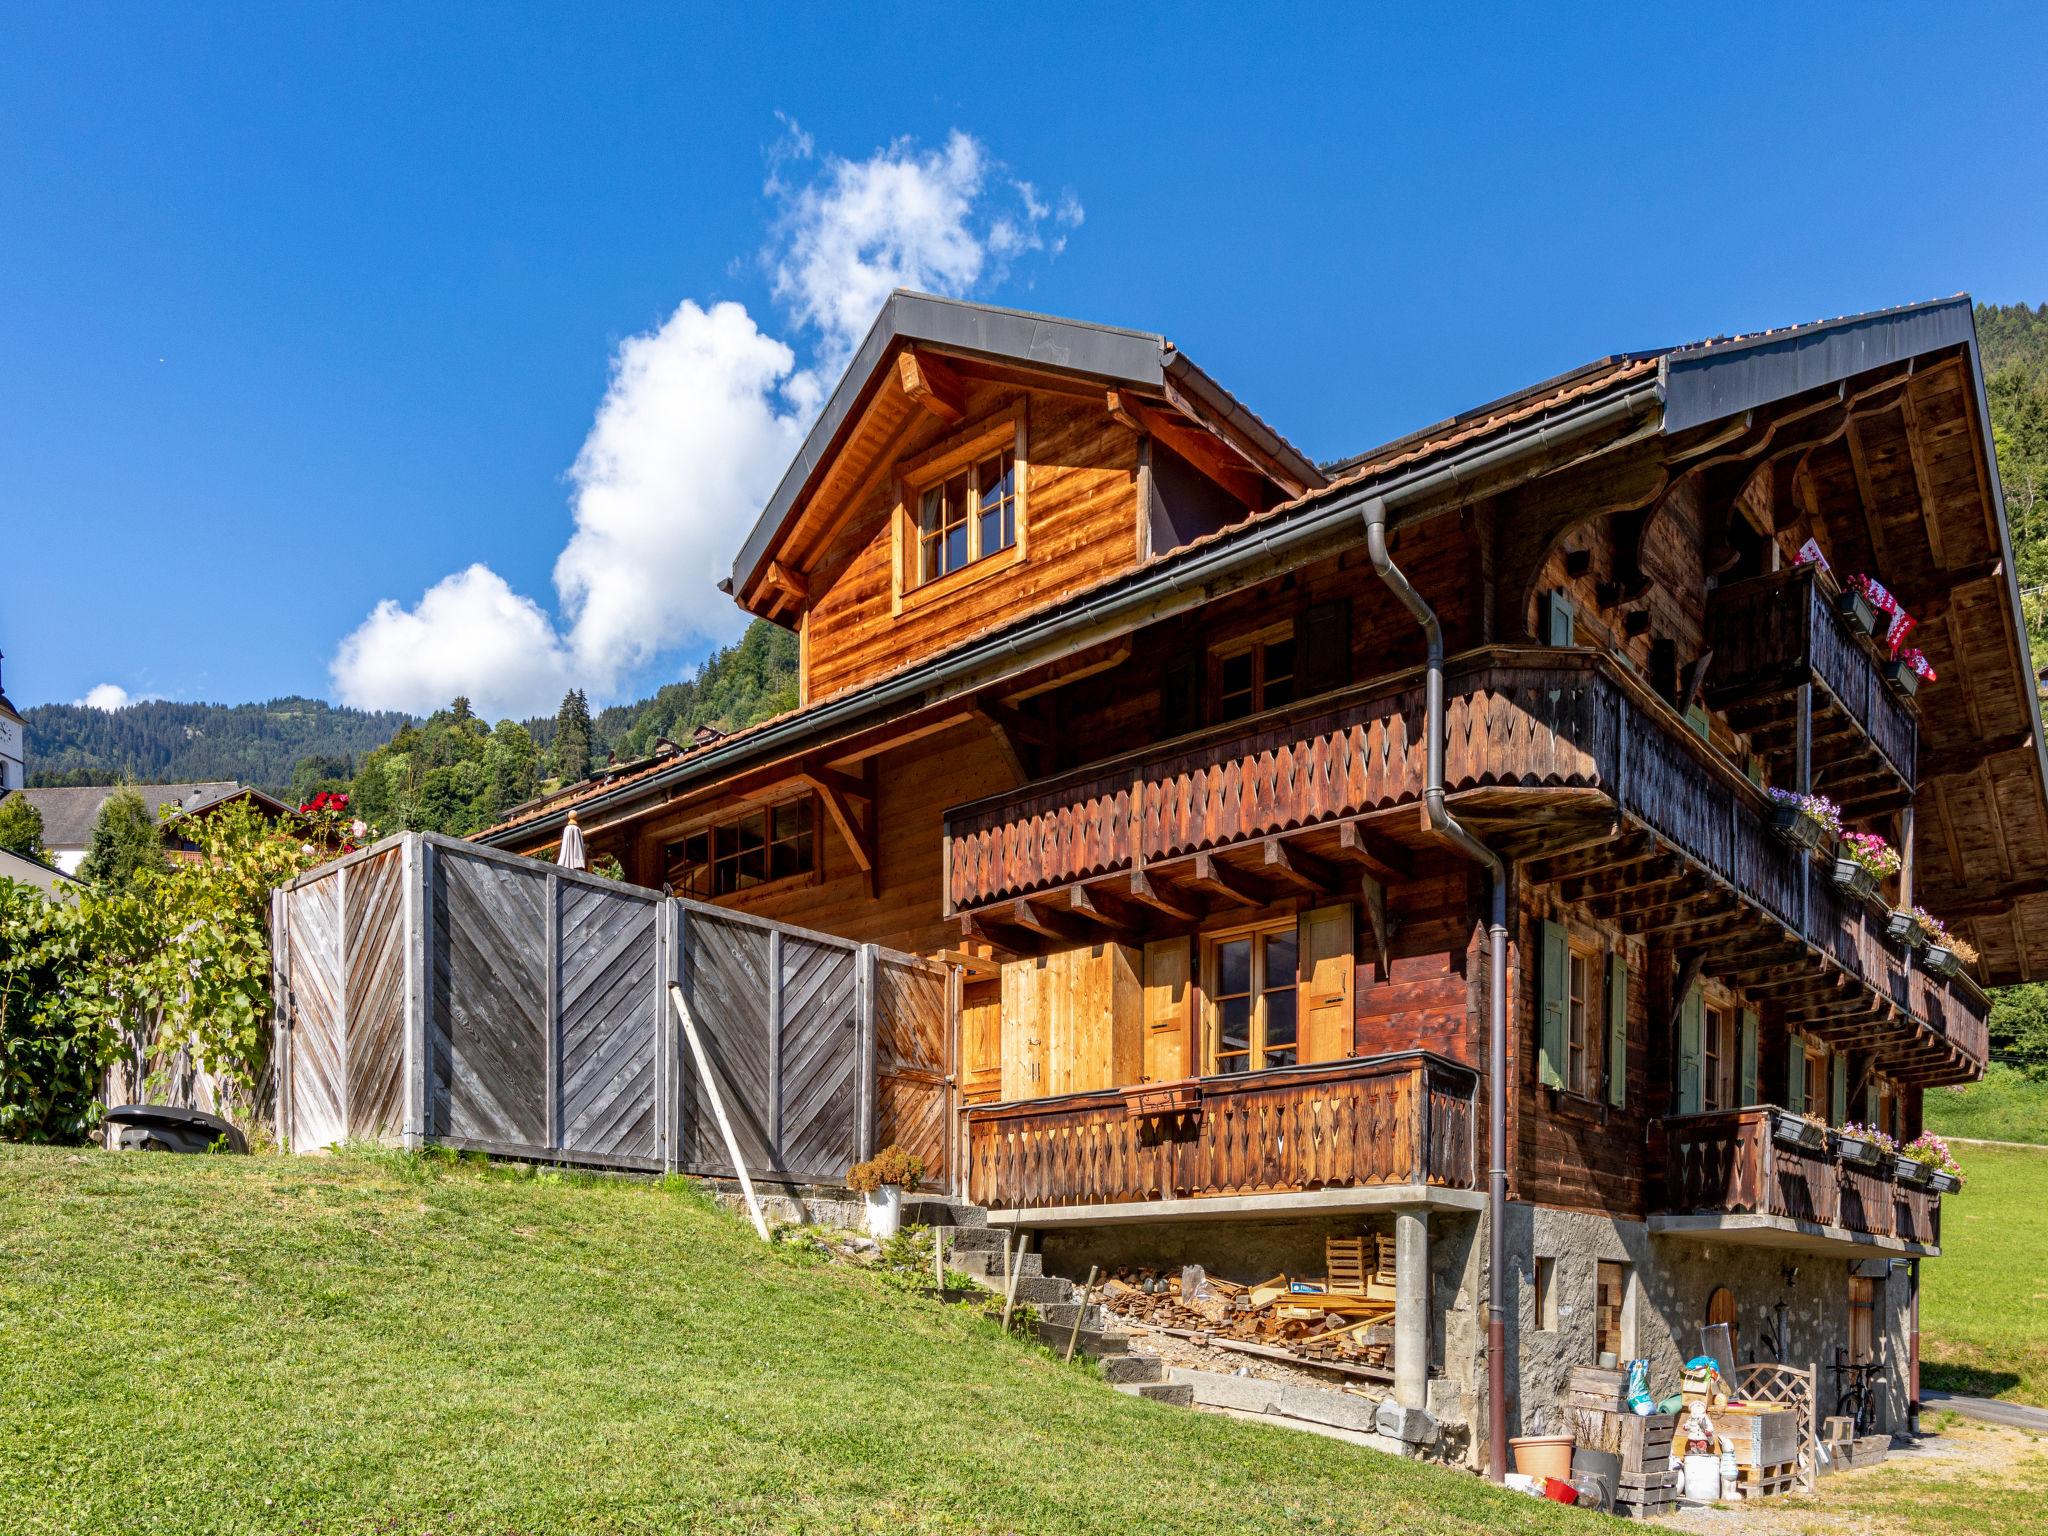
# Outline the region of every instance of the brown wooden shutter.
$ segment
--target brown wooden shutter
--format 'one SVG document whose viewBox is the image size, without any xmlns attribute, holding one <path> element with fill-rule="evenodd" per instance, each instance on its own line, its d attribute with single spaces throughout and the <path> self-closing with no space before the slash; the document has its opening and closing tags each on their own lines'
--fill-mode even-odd
<svg viewBox="0 0 2048 1536">
<path fill-rule="evenodd" d="M 966 982 L 962 997 L 962 1097 L 968 1103 L 992 1102 L 1002 1095 L 1001 986 L 996 980 Z"/>
<path fill-rule="evenodd" d="M 1001 980 L 1001 1095 L 1007 1101 L 1040 1097 L 1048 1094 L 1046 1052 L 1047 1022 L 1045 1008 L 1050 990 L 1043 956 L 1004 963 Z"/>
<path fill-rule="evenodd" d="M 1300 1018 L 1299 1059 L 1304 1062 L 1333 1061 L 1353 1055 L 1354 908 L 1349 904 L 1340 904 L 1304 912 L 1298 922 Z"/>
<path fill-rule="evenodd" d="M 1192 939 L 1185 936 L 1145 944 L 1143 955 L 1143 1080 L 1149 1082 L 1173 1081 L 1190 1076 L 1193 994 L 1191 968 Z"/>
<path fill-rule="evenodd" d="M 1343 687 L 1351 681 L 1349 599 L 1339 598 L 1310 606 L 1303 615 L 1299 667 L 1300 695 L 1314 695 Z"/>
</svg>

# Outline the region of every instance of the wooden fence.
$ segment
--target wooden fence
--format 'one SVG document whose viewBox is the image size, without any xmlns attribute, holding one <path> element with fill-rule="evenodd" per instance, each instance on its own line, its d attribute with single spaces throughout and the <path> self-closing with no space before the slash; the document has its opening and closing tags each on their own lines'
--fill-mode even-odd
<svg viewBox="0 0 2048 1536">
<path fill-rule="evenodd" d="M 683 900 L 428 833 L 404 833 L 302 876 L 273 894 L 281 1133 L 296 1151 L 354 1140 L 447 1146 L 570 1164 L 729 1175 L 732 1165 L 667 992 L 680 985 L 752 1176 L 802 1182 L 836 1182 L 851 1163 L 893 1140 L 924 1157 L 930 1183 L 948 1183 L 952 1124 L 949 1070 L 957 985 L 948 969 L 913 956 Z"/>
</svg>

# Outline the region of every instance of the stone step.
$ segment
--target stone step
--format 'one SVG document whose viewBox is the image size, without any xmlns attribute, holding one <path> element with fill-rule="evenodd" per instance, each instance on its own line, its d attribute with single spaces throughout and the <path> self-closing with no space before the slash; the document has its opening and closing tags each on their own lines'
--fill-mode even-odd
<svg viewBox="0 0 2048 1536">
<path fill-rule="evenodd" d="M 903 1222 L 928 1226 L 985 1227 L 988 1221 L 985 1208 L 938 1197 L 913 1195 L 903 1201 L 901 1215 Z"/>
<path fill-rule="evenodd" d="M 1063 1328 L 1071 1326 L 1080 1303 L 1075 1300 L 1042 1305 L 1039 1310 L 1041 1320 L 1049 1325 Z M 1082 1318 L 1083 1327 L 1101 1330 L 1107 1327 L 1109 1315 L 1104 1308 L 1096 1304 L 1090 1304 Z"/>
<path fill-rule="evenodd" d="M 999 1285 L 1006 1283 L 1008 1271 L 1004 1269 L 1002 1253 L 972 1249 L 959 1251 L 948 1249 L 945 1260 L 949 1267 Z M 1026 1254 L 1019 1262 L 1014 1255 L 1013 1261 L 1021 1280 L 1043 1276 L 1042 1261 L 1038 1255 Z"/>
<path fill-rule="evenodd" d="M 1027 1273 L 1017 1280 L 1014 1296 L 1015 1300 L 1037 1306 L 1074 1301 L 1077 1288 L 1069 1281 L 1061 1277 Z"/>
<path fill-rule="evenodd" d="M 1005 1246 L 1005 1231 L 985 1226 L 949 1226 L 943 1229 L 949 1252 L 975 1250 L 1001 1252 Z"/>
<path fill-rule="evenodd" d="M 1177 1407 L 1192 1407 L 1195 1400 L 1194 1389 L 1183 1383 L 1155 1382 L 1138 1384 L 1118 1384 L 1114 1390 L 1136 1397 Z"/>
<path fill-rule="evenodd" d="M 1074 1339 L 1074 1354 L 1097 1358 L 1125 1355 L 1128 1351 L 1129 1336 L 1084 1327 Z M 1058 1351 L 1065 1352 L 1070 1334 L 1070 1327 L 1054 1327 L 1041 1322 L 1036 1331 L 1041 1342 Z"/>
<path fill-rule="evenodd" d="M 1165 1368 L 1160 1360 L 1150 1355 L 1127 1354 L 1102 1357 L 1100 1365 L 1105 1380 L 1116 1385 L 1142 1385 L 1166 1381 Z"/>
</svg>

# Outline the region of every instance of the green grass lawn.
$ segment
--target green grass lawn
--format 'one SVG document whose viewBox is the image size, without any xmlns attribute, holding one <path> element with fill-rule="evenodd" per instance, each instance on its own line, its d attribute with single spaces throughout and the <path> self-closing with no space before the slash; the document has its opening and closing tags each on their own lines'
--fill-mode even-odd
<svg viewBox="0 0 2048 1536">
<path fill-rule="evenodd" d="M 196 1158 L 0 1147 L 0 1532 L 472 1534 L 476 1533 L 772 1531 L 1135 1533 L 1559 1531 L 1586 1517 L 1489 1488 L 1480 1480 L 1311 1436 L 1133 1401 L 974 1314 L 895 1290 L 879 1275 L 762 1244 L 685 1184 L 528 1177 L 381 1158 Z"/>
<path fill-rule="evenodd" d="M 2048 1084 L 2031 1079 L 2011 1067 L 1993 1062 L 1982 1081 L 1957 1088 L 1929 1088 L 1924 1097 L 1924 1119 L 1927 1126 L 1941 1135 L 2048 1144 Z"/>
<path fill-rule="evenodd" d="M 1928 1386 L 2048 1406 L 2048 1149 L 1966 1145 L 1955 1148 L 1967 1181 L 1962 1192 L 1942 1199 L 1942 1257 L 1923 1265 L 1922 1326 L 1923 1383 Z"/>
</svg>

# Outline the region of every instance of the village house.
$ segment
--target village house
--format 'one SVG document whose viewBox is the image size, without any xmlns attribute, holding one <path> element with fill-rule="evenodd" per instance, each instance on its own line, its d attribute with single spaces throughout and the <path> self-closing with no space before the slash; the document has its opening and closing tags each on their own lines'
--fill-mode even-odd
<svg viewBox="0 0 2048 1536">
<path fill-rule="evenodd" d="M 1163 337 L 900 292 L 890 298 L 734 563 L 733 600 L 801 636 L 800 708 L 527 807 L 480 842 L 545 856 L 569 818 L 637 884 L 946 962 L 955 990 L 939 1113 L 915 1133 L 934 1179 L 1042 1244 L 1049 1267 L 1199 1262 L 1240 1281 L 1319 1270 L 1333 1234 L 1391 1235 L 1398 1293 L 1397 1397 L 1497 1457 L 1503 1436 L 1553 1426 L 1570 1366 L 1645 1356 L 1665 1383 L 1721 1321 L 1738 1359 L 1819 1363 L 1826 1412 L 1838 1361 L 1876 1367 L 1882 1425 L 1901 1428 L 1914 1390 L 1918 1265 L 1941 1251 L 1941 1193 L 1842 1127 L 1916 1135 L 1924 1092 L 1982 1073 L 1988 986 L 2048 975 L 2048 810 L 2042 741 L 1967 298 L 1600 360 L 1348 460 L 1315 464 Z M 1801 813 L 1798 796 L 1832 801 L 1844 833 L 1875 834 L 1863 870 Z"/>
<path fill-rule="evenodd" d="M 22 789 L 20 793 L 42 815 L 43 838 L 50 862 L 66 875 L 75 875 L 90 851 L 93 829 L 107 800 L 124 788 L 132 788 L 162 828 L 165 851 L 172 860 L 198 858 L 198 846 L 186 833 L 189 823 L 215 815 L 231 804 L 247 803 L 266 816 L 294 820 L 294 809 L 267 793 L 233 780 L 160 784 L 65 786 Z"/>
</svg>

